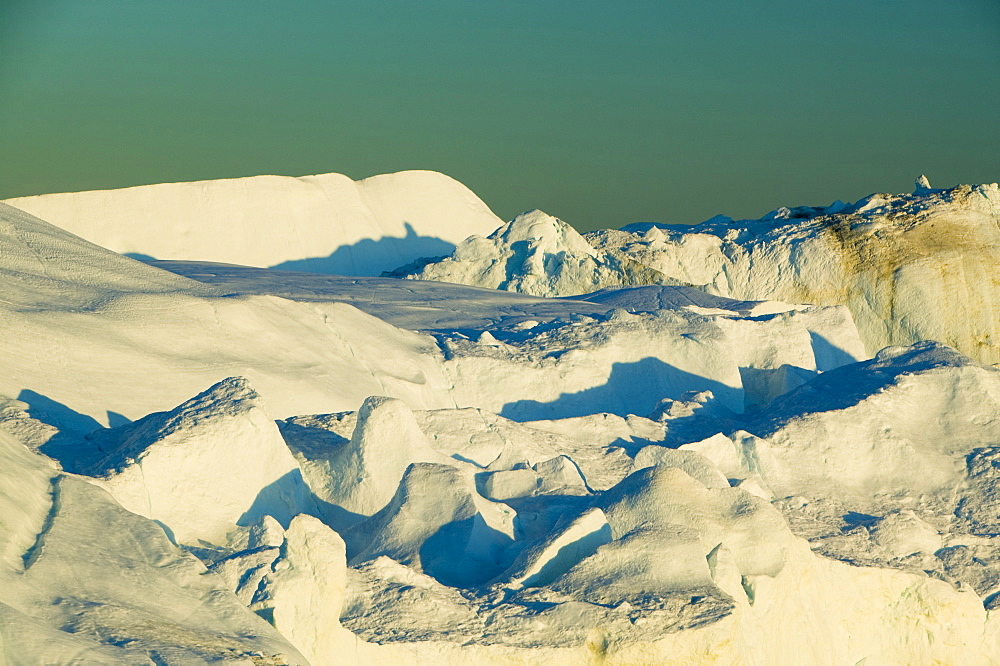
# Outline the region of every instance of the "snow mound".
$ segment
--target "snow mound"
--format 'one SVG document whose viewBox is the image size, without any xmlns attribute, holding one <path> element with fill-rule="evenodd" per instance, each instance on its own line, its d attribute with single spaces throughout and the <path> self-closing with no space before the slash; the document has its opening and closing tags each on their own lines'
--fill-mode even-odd
<svg viewBox="0 0 1000 666">
<path fill-rule="evenodd" d="M 525 587 L 538 587 L 548 585 L 582 560 L 596 552 L 599 547 L 612 541 L 611 529 L 603 512 L 595 507 L 587 510 L 545 539 L 522 551 L 510 568 L 501 577 L 504 587 L 514 589 Z"/>
<path fill-rule="evenodd" d="M 675 620 L 692 627 L 730 611 L 731 603 L 721 595 L 714 597 L 710 570 L 696 533 L 684 528 L 644 525 L 603 546 L 554 582 L 552 588 L 585 602 L 615 606 L 626 604 L 633 608 L 671 610 Z M 699 598 L 700 609 L 694 613 L 685 608 L 693 596 Z M 684 615 L 701 615 L 709 605 L 716 606 L 709 611 L 715 617 L 690 619 Z M 683 602 L 675 606 L 670 603 L 672 594 L 683 596 Z M 663 561 L 670 561 L 672 566 L 663 566 Z"/>
<path fill-rule="evenodd" d="M 169 412 L 152 414 L 129 425 L 94 433 L 93 440 L 96 449 L 107 454 L 88 470 L 126 509 L 158 521 L 169 528 L 178 543 L 195 544 L 201 541 L 224 545 L 236 524 L 249 524 L 268 514 L 286 526 L 295 514 L 316 511 L 298 466 L 256 392 L 244 378 L 234 377 L 221 382 Z"/>
<path fill-rule="evenodd" d="M 256 613 L 267 619 L 316 665 L 332 663 L 332 657 L 347 649 L 357 653 L 359 646 L 356 637 L 340 625 L 339 619 L 346 595 L 347 573 L 345 544 L 337 534 L 313 516 L 297 515 L 287 529 L 267 546 L 259 546 L 251 541 L 246 550 L 237 552 L 214 564 L 210 570 L 219 574 L 229 583 L 229 587 Z"/>
<path fill-rule="evenodd" d="M 598 250 L 635 261 L 649 267 L 679 284 L 702 288 L 714 285 L 727 261 L 720 239 L 712 234 L 695 231 L 677 231 L 671 228 L 648 225 L 631 225 L 620 230 L 598 230 L 587 233 L 584 237 L 591 246 Z M 733 223 L 729 218 L 717 222 L 720 226 Z"/>
<path fill-rule="evenodd" d="M 486 237 L 474 235 L 460 243 L 450 257 L 425 259 L 392 271 L 389 275 L 414 279 L 443 281 L 541 296 L 563 296 L 588 293 L 605 286 L 660 283 L 664 280 L 658 273 L 640 264 L 595 250 L 585 239 L 568 224 L 539 210 L 532 210 L 518 216 Z"/>
<path fill-rule="evenodd" d="M 889 567 L 971 585 L 990 609 L 1000 597 L 1000 560 L 993 555 L 1000 532 L 997 498 L 1000 479 L 995 463 L 1000 432 L 1000 370 L 980 364 L 939 343 L 927 342 L 907 347 L 889 347 L 874 359 L 827 372 L 781 398 L 730 434 L 729 444 L 720 437 L 717 448 L 721 452 L 730 444 L 740 462 L 738 471 L 729 466 L 728 475 L 771 492 L 794 533 L 808 539 L 813 549 L 826 556 L 864 566 Z"/>
<path fill-rule="evenodd" d="M 423 256 L 449 254 L 457 243 L 472 234 L 489 234 L 502 223 L 477 196 L 460 183 L 438 172 L 407 171 L 354 181 L 340 174 L 324 174 L 299 178 L 271 176 L 141 186 L 126 189 L 55 194 L 9 199 L 6 203 L 116 252 L 166 259 L 198 260 L 349 275 L 375 275 Z"/>
<path fill-rule="evenodd" d="M 708 488 L 677 467 L 652 466 L 634 473 L 604 495 L 598 504 L 607 516 L 614 538 L 619 538 L 644 525 L 681 526 L 694 530 L 699 547 L 700 567 L 713 549 L 721 543 L 730 551 L 743 575 L 777 575 L 784 566 L 786 549 L 793 538 L 779 512 L 768 502 L 739 489 L 719 486 Z"/>
<path fill-rule="evenodd" d="M 322 476 L 312 475 L 313 479 L 322 479 L 321 484 L 313 483 L 314 491 L 322 500 L 347 512 L 339 521 L 345 527 L 362 517 L 370 516 L 381 510 L 392 499 L 407 468 L 414 462 L 442 463 L 457 463 L 434 449 L 418 425 L 411 410 L 401 400 L 385 397 L 374 396 L 366 399 L 357 415 L 353 432 L 349 441 L 333 450 L 323 463 L 329 474 Z"/>
<path fill-rule="evenodd" d="M 634 459 L 634 471 L 656 466 L 678 468 L 708 488 L 726 488 L 730 487 L 729 481 L 709 459 L 697 452 L 689 449 L 685 450 L 675 449 L 653 445 L 642 448 L 636 455 Z"/>
<path fill-rule="evenodd" d="M 575 462 L 564 454 L 535 464 L 530 467 L 518 465 L 511 469 L 492 472 L 486 475 L 482 485 L 482 493 L 488 498 L 500 501 L 516 498 L 548 494 L 583 495 L 588 493 L 587 484 Z"/>
</svg>

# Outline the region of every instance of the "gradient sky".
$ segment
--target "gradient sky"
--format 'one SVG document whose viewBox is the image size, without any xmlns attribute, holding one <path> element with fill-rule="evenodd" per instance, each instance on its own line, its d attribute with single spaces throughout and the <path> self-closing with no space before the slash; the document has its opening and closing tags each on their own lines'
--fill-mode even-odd
<svg viewBox="0 0 1000 666">
<path fill-rule="evenodd" d="M 910 191 L 915 176 L 925 172 L 938 187 L 1000 180 L 1000 2 L 996 0 L 793 0 L 654 2 L 423 0 L 350 2 L 230 0 L 0 0 L 0 197 L 262 174 L 302 175 L 335 171 L 357 178 L 406 169 L 440 170 L 467 184 L 504 218 L 538 207 L 585 230 L 640 221 L 697 222 L 718 213 L 755 218 L 780 205 L 819 205 L 881 191 Z"/>
</svg>

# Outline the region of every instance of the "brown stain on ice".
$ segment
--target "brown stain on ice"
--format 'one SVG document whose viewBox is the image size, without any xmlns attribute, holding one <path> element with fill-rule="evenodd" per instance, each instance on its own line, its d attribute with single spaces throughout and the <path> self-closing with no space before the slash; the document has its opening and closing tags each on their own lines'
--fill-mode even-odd
<svg viewBox="0 0 1000 666">
<path fill-rule="evenodd" d="M 934 335 L 923 329 L 915 318 L 921 314 L 913 304 L 900 302 L 899 295 L 905 269 L 921 269 L 930 274 L 943 294 L 957 294 L 974 303 L 977 291 L 984 294 L 984 302 L 992 304 L 1000 293 L 1000 273 L 982 275 L 1000 264 L 1000 251 L 994 238 L 996 222 L 985 215 L 953 206 L 940 207 L 914 214 L 890 212 L 883 216 L 864 218 L 853 215 L 835 215 L 820 219 L 822 240 L 827 244 L 841 274 L 821 289 L 799 283 L 797 296 L 807 302 L 848 305 L 861 328 L 867 318 L 861 313 L 869 309 L 877 318 L 862 335 L 866 338 L 906 345 L 923 338 L 934 337 L 984 362 L 1000 361 L 1000 345 L 995 330 L 1000 322 L 991 323 L 986 312 L 977 326 L 953 328 Z M 871 330 L 871 326 L 877 326 L 883 321 L 884 330 Z"/>
<path fill-rule="evenodd" d="M 585 644 L 588 654 L 588 663 L 592 666 L 598 666 L 607 663 L 608 651 L 608 640 L 605 631 L 599 627 L 594 627 L 589 633 L 586 639 Z"/>
</svg>

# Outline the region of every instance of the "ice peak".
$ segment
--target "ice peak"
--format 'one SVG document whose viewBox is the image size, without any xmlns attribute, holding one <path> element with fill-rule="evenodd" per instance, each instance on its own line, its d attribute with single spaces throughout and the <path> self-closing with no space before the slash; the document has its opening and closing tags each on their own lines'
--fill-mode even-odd
<svg viewBox="0 0 1000 666">
<path fill-rule="evenodd" d="M 233 376 L 220 381 L 176 408 L 172 413 L 182 417 L 188 415 L 204 418 L 205 416 L 224 413 L 229 416 L 246 413 L 255 408 L 261 407 L 261 397 L 246 378 L 241 376 Z"/>
<path fill-rule="evenodd" d="M 487 237 L 473 235 L 458 245 L 450 257 L 426 260 L 418 269 L 415 264 L 397 270 L 392 275 L 424 280 L 437 280 L 542 296 L 567 296 L 593 292 L 600 286 L 612 285 L 659 284 L 665 277 L 656 270 L 595 248 L 585 237 L 564 221 L 536 209 L 519 215 Z"/>
<path fill-rule="evenodd" d="M 523 241 L 530 243 L 549 253 L 567 252 L 585 254 L 589 256 L 596 256 L 596 251 L 571 225 L 538 209 L 532 209 L 517 216 L 494 233 L 491 238 L 501 240 L 508 245 Z"/>
<path fill-rule="evenodd" d="M 915 186 L 915 190 L 914 193 L 917 194 L 932 189 L 929 179 L 926 175 L 921 174 L 914 182 Z"/>
</svg>

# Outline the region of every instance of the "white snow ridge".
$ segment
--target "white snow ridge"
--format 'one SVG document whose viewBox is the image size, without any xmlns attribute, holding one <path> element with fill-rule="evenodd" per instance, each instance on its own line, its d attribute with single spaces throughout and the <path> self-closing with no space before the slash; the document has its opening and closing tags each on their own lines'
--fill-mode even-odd
<svg viewBox="0 0 1000 666">
<path fill-rule="evenodd" d="M 26 198 L 0 206 L 0 664 L 579 664 L 1000 664 L 1000 367 L 1000 191 L 995 184 L 936 190 L 921 176 L 912 195 L 873 195 L 853 204 L 778 209 L 758 221 L 717 218 L 683 229 L 647 224 L 580 234 L 564 222 L 535 210 L 502 225 L 474 194 L 442 174 L 407 172 L 356 182 L 334 175 L 295 179 L 268 177 Z M 158 257 L 140 262 L 118 251 Z"/>
</svg>

